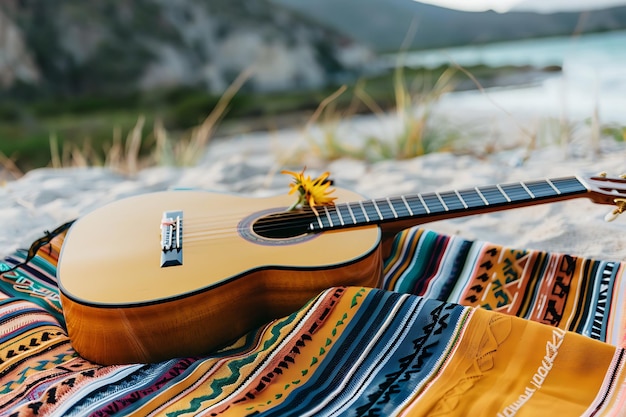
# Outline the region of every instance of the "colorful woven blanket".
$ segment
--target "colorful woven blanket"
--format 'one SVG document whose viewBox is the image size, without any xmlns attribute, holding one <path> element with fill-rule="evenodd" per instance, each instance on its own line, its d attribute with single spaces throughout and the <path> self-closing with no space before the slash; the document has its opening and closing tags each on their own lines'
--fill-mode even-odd
<svg viewBox="0 0 626 417">
<path fill-rule="evenodd" d="M 73 350 L 64 329 L 64 322 L 55 275 L 63 234 L 39 250 L 36 257 L 14 271 L 3 274 L 0 283 L 0 414 L 7 416 L 50 415 L 74 416 L 169 415 L 243 416 L 248 415 L 279 416 L 515 416 L 594 416 L 625 415 L 624 324 L 625 264 L 529 250 L 519 250 L 415 228 L 400 234 L 385 265 L 383 288 L 329 288 L 293 314 L 274 321 L 246 335 L 228 347 L 201 357 L 176 358 L 160 363 L 102 367 L 82 359 Z M 5 259 L 0 268 L 5 271 L 25 260 L 26 252 L 19 252 Z"/>
</svg>

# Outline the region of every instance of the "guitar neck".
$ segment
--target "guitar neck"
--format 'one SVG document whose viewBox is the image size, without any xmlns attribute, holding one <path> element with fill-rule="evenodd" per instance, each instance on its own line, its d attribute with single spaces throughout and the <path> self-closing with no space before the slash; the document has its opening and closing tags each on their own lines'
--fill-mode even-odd
<svg viewBox="0 0 626 417">
<path fill-rule="evenodd" d="M 495 185 L 443 192 L 423 193 L 359 201 L 319 207 L 307 227 L 310 232 L 315 232 L 374 224 L 383 225 L 391 224 L 395 225 L 400 224 L 404 227 L 432 221 L 501 210 L 581 197 L 590 191 L 577 176 L 552 179 Z"/>
</svg>

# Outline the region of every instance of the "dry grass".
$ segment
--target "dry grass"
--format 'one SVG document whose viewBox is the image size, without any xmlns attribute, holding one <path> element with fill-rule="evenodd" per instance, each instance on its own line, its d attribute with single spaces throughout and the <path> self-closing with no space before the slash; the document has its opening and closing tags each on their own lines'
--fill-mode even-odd
<svg viewBox="0 0 626 417">
<path fill-rule="evenodd" d="M 175 140 L 171 140 L 170 136 L 160 121 L 156 122 L 154 128 L 154 136 L 156 140 L 156 144 L 154 158 L 156 163 L 160 165 L 166 165 L 189 166 L 195 164 L 210 141 L 213 137 L 216 129 L 226 113 L 229 104 L 233 98 L 243 85 L 253 74 L 252 66 L 241 73 L 225 91 L 219 100 L 215 107 L 200 125 L 192 129 L 185 135 Z"/>
<path fill-rule="evenodd" d="M 338 111 L 336 103 L 336 99 L 346 91 L 347 87 L 344 85 L 322 101 L 304 127 L 305 136 L 308 140 L 310 148 L 309 152 L 326 161 L 333 160 L 348 156 L 355 156 L 356 150 L 345 144 L 338 135 L 339 124 L 343 121 L 351 117 L 354 113 L 348 113 L 352 110 L 342 111 Z M 322 137 L 320 142 L 311 132 L 314 126 L 319 128 Z"/>
<path fill-rule="evenodd" d="M 20 178 L 23 174 L 22 170 L 17 166 L 14 159 L 8 157 L 2 152 L 0 152 L 0 165 L 3 169 L 0 169 L 0 180 L 3 184 L 7 180 L 12 180 Z"/>
<path fill-rule="evenodd" d="M 306 147 L 302 149 L 293 149 L 284 159 L 292 164 L 301 163 L 304 158 L 326 161 L 347 157 L 370 160 L 395 159 L 406 159 L 449 148 L 451 144 L 460 135 L 445 124 L 436 125 L 432 110 L 435 104 L 446 94 L 455 88 L 452 81 L 455 70 L 451 69 L 444 72 L 431 86 L 428 81 L 420 78 L 407 82 L 403 68 L 398 66 L 394 76 L 395 112 L 390 115 L 395 117 L 399 129 L 386 135 L 373 135 L 368 132 L 355 139 L 356 132 L 350 127 L 349 122 L 356 114 L 357 104 L 362 104 L 383 123 L 383 119 L 390 116 L 373 98 L 367 94 L 363 83 L 356 83 L 352 104 L 342 111 L 336 104 L 337 98 L 346 92 L 347 88 L 343 86 L 322 101 L 303 129 L 303 137 L 306 141 Z"/>
</svg>

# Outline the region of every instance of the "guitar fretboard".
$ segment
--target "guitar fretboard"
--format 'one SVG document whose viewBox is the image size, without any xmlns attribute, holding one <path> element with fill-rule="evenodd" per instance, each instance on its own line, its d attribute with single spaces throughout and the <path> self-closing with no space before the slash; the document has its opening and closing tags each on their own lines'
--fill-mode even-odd
<svg viewBox="0 0 626 417">
<path fill-rule="evenodd" d="M 407 195 L 337 204 L 333 206 L 317 207 L 318 213 L 308 227 L 311 232 L 370 224 L 379 224 L 384 222 L 433 217 L 448 213 L 452 214 L 467 211 L 477 211 L 492 208 L 502 208 L 509 205 L 518 205 L 538 201 L 582 194 L 588 191 L 585 185 L 576 177 L 561 178 L 477 187 L 469 189 Z"/>
</svg>

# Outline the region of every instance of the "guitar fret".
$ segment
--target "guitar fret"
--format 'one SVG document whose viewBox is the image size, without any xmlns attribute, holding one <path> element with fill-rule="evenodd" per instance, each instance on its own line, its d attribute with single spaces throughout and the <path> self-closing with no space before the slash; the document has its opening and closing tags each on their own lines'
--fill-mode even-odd
<svg viewBox="0 0 626 417">
<path fill-rule="evenodd" d="M 355 225 L 357 224 L 357 221 L 350 205 L 351 204 L 347 204 L 347 206 L 350 216 L 352 220 Z"/>
<path fill-rule="evenodd" d="M 500 186 L 506 194 L 511 197 L 512 201 L 521 201 L 526 200 L 533 197 L 531 196 L 522 185 L 518 183 L 519 184 L 507 184 Z"/>
<path fill-rule="evenodd" d="M 334 226 L 333 222 L 328 209 L 327 206 L 322 207 L 324 208 L 325 214 L 329 222 L 329 226 L 332 227 Z"/>
<path fill-rule="evenodd" d="M 555 195 L 553 187 L 550 186 L 547 181 L 535 181 L 531 182 L 527 182 L 526 184 L 536 198 L 547 197 L 552 197 Z"/>
<path fill-rule="evenodd" d="M 441 213 L 446 211 L 439 198 L 436 193 L 429 193 L 427 194 L 422 194 L 423 199 L 429 209 L 431 214 Z"/>
<path fill-rule="evenodd" d="M 403 196 L 393 197 L 388 199 L 391 208 L 392 208 L 395 218 L 404 218 L 412 216 L 409 210 L 408 210 L 406 205 L 403 201 Z"/>
<path fill-rule="evenodd" d="M 460 191 L 454 190 L 455 193 L 459 200 L 462 204 L 465 209 L 468 209 L 468 205 L 467 204 L 459 192 Z"/>
<path fill-rule="evenodd" d="M 494 186 L 487 186 L 485 187 L 480 187 L 481 194 L 483 195 L 490 205 L 501 204 L 507 202 L 507 197 L 502 193 L 498 187 Z"/>
<path fill-rule="evenodd" d="M 381 199 L 372 200 L 375 209 L 378 216 L 381 221 L 387 220 L 395 218 L 393 209 L 390 205 L 387 198 Z"/>
<path fill-rule="evenodd" d="M 551 182 L 553 185 L 563 193 L 579 192 L 583 191 L 587 191 L 587 188 L 583 185 L 580 182 L 577 178 L 562 178 L 558 179 L 552 179 Z"/>
<path fill-rule="evenodd" d="M 530 196 L 533 200 L 535 197 L 535 196 L 526 185 L 524 182 L 520 182 L 520 183 L 525 190 Z"/>
<path fill-rule="evenodd" d="M 341 224 L 343 226 L 347 225 L 346 224 L 343 220 L 343 216 L 341 215 L 341 211 L 336 205 L 335 208 L 335 213 L 336 211 L 338 218 L 339 216 L 339 224 Z"/>
<path fill-rule="evenodd" d="M 407 197 L 405 199 L 408 203 L 411 208 L 413 215 L 422 215 L 427 214 L 427 211 L 422 200 L 420 195 L 419 194 L 415 194 Z"/>
<path fill-rule="evenodd" d="M 477 208 L 484 207 L 485 205 L 484 199 L 480 196 L 479 192 L 475 189 L 468 189 L 466 190 L 462 190 L 458 192 L 461 197 L 466 205 L 470 208 Z"/>
<path fill-rule="evenodd" d="M 426 211 L 427 214 L 430 214 L 430 210 L 426 204 L 424 200 L 424 199 L 421 194 L 418 194 L 419 199 L 422 205 Z"/>
<path fill-rule="evenodd" d="M 568 178 L 563 178 L 550 180 L 554 185 L 564 193 L 574 193 L 587 192 L 587 187 L 580 182 L 577 177 L 572 177 Z"/>
<path fill-rule="evenodd" d="M 355 224 L 364 223 L 368 222 L 369 220 L 361 203 L 362 202 L 356 202 L 349 205 L 352 214 L 356 221 Z"/>
<path fill-rule="evenodd" d="M 386 200 L 388 204 L 391 209 L 393 215 L 397 220 L 398 216 L 398 215 L 392 204 L 392 203 L 389 197 L 387 197 Z"/>
<path fill-rule="evenodd" d="M 448 209 L 452 211 L 466 209 L 467 207 L 461 199 L 459 195 L 456 191 L 451 192 L 445 192 L 439 194 Z"/>
<path fill-rule="evenodd" d="M 335 225 L 336 226 L 343 225 L 343 221 L 340 214 L 335 205 L 331 205 L 333 206 L 328 206 L 329 215 L 330 215 L 332 220 Z"/>
<path fill-rule="evenodd" d="M 380 210 L 376 201 L 377 200 L 371 200 L 371 202 L 375 209 L 378 216 L 379 216 L 379 220 L 383 220 L 384 218 Z"/>
<path fill-rule="evenodd" d="M 366 222 L 370 222 L 370 219 L 362 201 L 359 201 L 359 204 L 365 217 L 366 221 Z"/>
<path fill-rule="evenodd" d="M 489 202 L 486 200 L 484 196 L 478 188 L 479 187 L 476 187 L 474 188 L 484 203 L 485 205 L 489 205 Z"/>
<path fill-rule="evenodd" d="M 410 206 L 407 201 L 405 196 L 401 196 L 401 198 L 408 211 L 411 216 L 415 215 L 414 214 Z"/>
<path fill-rule="evenodd" d="M 321 217 L 319 215 L 315 215 L 317 219 L 318 224 L 320 229 L 323 229 L 324 228 L 323 224 L 321 220 Z M 311 225 L 312 227 L 312 224 Z"/>
<path fill-rule="evenodd" d="M 509 197 L 499 184 L 496 185 L 496 186 L 498 189 L 510 204 L 511 200 Z"/>
<path fill-rule="evenodd" d="M 441 196 L 437 191 L 436 193 L 435 193 L 442 205 L 445 211 L 449 211 L 449 209 L 447 205 L 445 203 Z"/>
<path fill-rule="evenodd" d="M 545 180 L 559 196 L 561 193 L 561 191 L 557 189 L 550 179 Z"/>
<path fill-rule="evenodd" d="M 324 228 L 329 228 L 333 227 L 331 218 L 328 216 L 326 211 L 322 212 L 322 207 L 320 207 L 319 211 L 318 209 L 318 214 Z"/>
<path fill-rule="evenodd" d="M 343 222 L 341 218 L 340 213 L 337 211 L 335 205 L 331 206 L 329 207 L 331 208 L 327 208 L 327 212 L 328 211 L 334 226 L 343 226 Z"/>
</svg>

